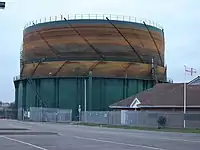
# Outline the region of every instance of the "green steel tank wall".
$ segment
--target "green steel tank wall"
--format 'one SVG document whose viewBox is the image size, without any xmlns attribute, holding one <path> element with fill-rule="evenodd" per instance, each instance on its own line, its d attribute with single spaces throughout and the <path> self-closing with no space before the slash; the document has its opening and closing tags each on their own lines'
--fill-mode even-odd
<svg viewBox="0 0 200 150">
<path fill-rule="evenodd" d="M 69 78 L 38 78 L 32 79 L 32 84 L 29 84 L 26 79 L 20 80 L 15 81 L 15 98 L 18 108 L 27 109 L 31 107 L 42 107 L 41 101 L 37 97 L 36 91 L 47 106 L 47 107 L 51 108 L 72 109 L 73 111 L 73 119 L 75 119 L 78 113 L 78 105 L 81 105 L 84 109 L 84 79 L 86 79 L 87 85 L 87 110 L 108 110 L 108 106 L 113 103 L 119 100 L 135 94 L 149 88 L 153 87 L 153 81 L 151 80 L 134 79 L 114 78 L 97 78 L 93 77 L 92 80 L 89 80 L 89 78 L 77 77 L 73 77 Z M 92 97 L 90 101 L 89 95 L 91 90 Z M 92 85 L 90 89 L 89 82 L 91 81 Z"/>
</svg>

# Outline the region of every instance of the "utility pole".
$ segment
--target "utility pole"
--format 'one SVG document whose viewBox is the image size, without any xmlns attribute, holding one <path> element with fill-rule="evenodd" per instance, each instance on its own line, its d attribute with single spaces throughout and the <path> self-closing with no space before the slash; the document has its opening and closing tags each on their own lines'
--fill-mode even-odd
<svg viewBox="0 0 200 150">
<path fill-rule="evenodd" d="M 186 123 L 185 118 L 186 110 L 187 102 L 186 104 L 187 100 L 187 85 L 185 81 L 184 84 L 184 90 L 183 94 L 184 92 L 183 98 L 184 96 L 184 103 L 183 101 L 184 105 L 184 128 L 186 128 Z"/>
<path fill-rule="evenodd" d="M 185 117 L 187 109 L 187 83 L 185 81 L 186 73 L 189 72 L 192 77 L 194 73 L 197 73 L 196 69 L 192 68 L 188 68 L 185 64 L 184 66 L 185 69 L 184 72 L 185 75 L 184 76 L 183 91 L 183 104 L 184 118 L 184 125 L 183 123 L 185 129 L 186 127 L 186 122 Z"/>
<path fill-rule="evenodd" d="M 0 9 L 5 9 L 5 2 L 0 2 Z"/>
<path fill-rule="evenodd" d="M 84 80 L 84 122 L 86 122 L 87 116 L 86 118 L 87 110 L 87 82 L 85 78 Z"/>
</svg>

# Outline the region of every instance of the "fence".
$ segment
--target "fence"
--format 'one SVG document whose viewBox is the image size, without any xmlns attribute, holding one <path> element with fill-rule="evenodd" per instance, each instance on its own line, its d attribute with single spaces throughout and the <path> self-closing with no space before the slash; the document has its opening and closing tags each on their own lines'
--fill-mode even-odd
<svg viewBox="0 0 200 150">
<path fill-rule="evenodd" d="M 19 109 L 18 115 L 18 119 L 21 120 L 27 120 L 39 122 L 71 122 L 72 120 L 72 110 L 70 109 L 65 109 L 49 108 L 45 108 L 31 107 L 29 111 L 24 111 L 21 109 Z"/>
<path fill-rule="evenodd" d="M 147 19 L 140 19 L 135 17 L 129 16 L 116 15 L 106 14 L 69 14 L 65 16 L 59 15 L 61 16 L 54 16 L 42 18 L 38 20 L 31 21 L 26 24 L 24 28 L 26 28 L 35 24 L 43 23 L 47 22 L 60 21 L 64 20 L 64 16 L 67 20 L 71 20 L 86 19 L 97 19 L 106 20 L 106 17 L 110 19 L 109 20 L 127 21 L 130 22 L 142 23 L 144 22 L 148 25 L 154 26 L 160 29 L 162 29 L 164 28 L 160 25 L 159 24 Z"/>
<path fill-rule="evenodd" d="M 126 125 L 142 127 L 153 127 L 157 128 L 158 126 L 158 120 L 161 116 L 166 118 L 166 120 L 165 127 L 170 128 L 183 128 L 184 126 L 184 118 L 186 122 L 186 128 L 200 128 L 200 113 L 193 113 L 191 112 L 184 115 L 182 112 L 157 112 L 131 111 L 127 111 L 123 110 L 121 111 L 104 111 L 106 112 L 100 111 L 95 111 L 97 112 L 92 111 L 86 112 L 82 112 L 81 117 L 81 121 L 89 123 L 107 124 L 112 125 Z"/>
<path fill-rule="evenodd" d="M 6 108 L 0 108 L 0 118 L 11 119 L 16 119 L 17 118 L 16 113 L 17 115 L 17 110 L 16 109 Z"/>
</svg>

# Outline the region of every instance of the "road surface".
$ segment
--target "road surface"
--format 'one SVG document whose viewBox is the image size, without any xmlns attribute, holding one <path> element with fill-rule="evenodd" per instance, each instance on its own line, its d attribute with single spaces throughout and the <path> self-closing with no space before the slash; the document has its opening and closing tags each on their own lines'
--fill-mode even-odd
<svg viewBox="0 0 200 150">
<path fill-rule="evenodd" d="M 0 120 L 0 149 L 13 150 L 114 150 L 177 150 L 200 150 L 200 134 L 193 134 L 173 133 L 150 131 L 128 130 L 126 129 L 116 129 L 96 127 L 91 127 L 74 125 L 64 124 L 46 123 L 24 122 L 17 121 L 11 120 Z M 13 128 L 22 128 L 30 130 L 10 130 Z M 6 130 L 4 128 L 12 128 Z"/>
</svg>

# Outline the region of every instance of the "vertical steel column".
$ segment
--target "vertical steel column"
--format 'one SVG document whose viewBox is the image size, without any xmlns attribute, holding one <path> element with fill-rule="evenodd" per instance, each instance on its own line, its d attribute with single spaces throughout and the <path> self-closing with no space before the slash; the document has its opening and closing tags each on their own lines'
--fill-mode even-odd
<svg viewBox="0 0 200 150">
<path fill-rule="evenodd" d="M 167 64 L 165 67 L 165 75 L 164 73 L 165 77 L 164 75 L 164 81 L 167 82 Z"/>
<path fill-rule="evenodd" d="M 54 90 L 55 96 L 54 94 L 55 98 L 55 105 L 54 103 L 55 108 L 59 109 L 59 79 L 55 78 L 53 78 L 54 82 L 55 89 Z M 59 113 L 57 109 L 56 118 L 56 123 L 58 120 L 58 113 Z"/>
<path fill-rule="evenodd" d="M 152 69 L 151 67 L 152 73 L 152 78 L 155 82 L 155 84 L 158 83 L 157 76 L 157 71 L 156 70 L 157 66 L 155 66 L 154 56 L 153 58 L 152 56 Z"/>
<path fill-rule="evenodd" d="M 87 81 L 84 77 L 84 122 L 88 121 L 87 120 L 86 114 L 87 112 Z"/>
<path fill-rule="evenodd" d="M 127 92 L 128 88 L 128 81 L 127 76 L 127 72 L 126 70 L 125 75 L 124 82 L 125 80 L 124 85 L 124 99 L 127 98 L 127 97 L 128 93 L 127 95 L 128 91 Z"/>
<path fill-rule="evenodd" d="M 165 38 L 164 29 L 162 29 L 163 39 L 163 49 L 165 55 Z M 163 59 L 163 65 L 165 65 L 165 56 Z"/>
<path fill-rule="evenodd" d="M 55 104 L 56 108 L 59 108 L 59 79 L 55 78 L 54 77 L 55 87 Z"/>
<path fill-rule="evenodd" d="M 92 109 L 92 71 L 89 71 L 89 75 L 88 78 L 89 76 L 88 81 L 89 79 L 88 84 L 88 102 L 89 106 L 88 107 L 88 111 L 91 111 Z"/>
<path fill-rule="evenodd" d="M 35 89 L 37 98 L 38 101 L 39 107 L 43 107 L 43 104 L 44 102 L 41 97 L 40 92 L 40 79 L 36 79 L 38 80 L 35 80 L 35 85 L 36 91 Z"/>
<path fill-rule="evenodd" d="M 24 110 L 25 112 L 27 108 L 26 107 L 26 82 L 23 82 L 22 85 L 23 85 L 22 88 L 23 86 L 22 94 L 23 92 L 22 97 L 22 117 L 24 120 Z"/>
<path fill-rule="evenodd" d="M 15 102 L 16 116 L 17 118 L 15 119 L 19 119 L 18 116 L 18 111 L 19 109 L 18 102 L 19 88 L 19 82 L 22 82 L 20 81 L 16 81 L 14 82 L 15 88 Z"/>
<path fill-rule="evenodd" d="M 24 64 L 23 60 L 21 61 L 20 59 L 20 78 L 21 80 L 22 76 L 25 64 Z"/>
<path fill-rule="evenodd" d="M 184 102 L 184 124 L 183 125 L 185 129 L 186 127 L 186 122 L 185 117 L 187 104 L 187 84 L 184 82 L 183 88 L 184 86 L 184 93 L 183 91 L 184 96 L 183 94 L 184 100 L 183 104 Z"/>
</svg>

